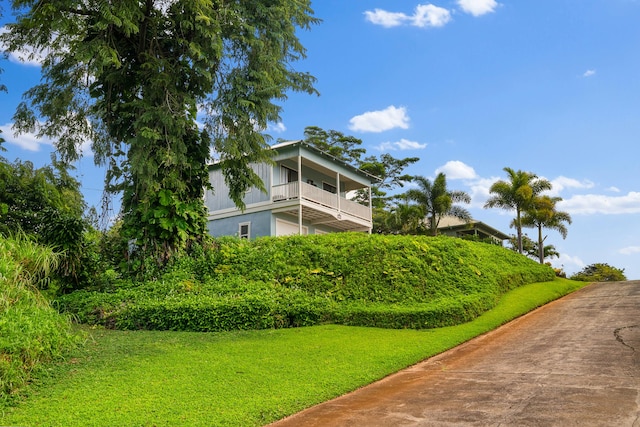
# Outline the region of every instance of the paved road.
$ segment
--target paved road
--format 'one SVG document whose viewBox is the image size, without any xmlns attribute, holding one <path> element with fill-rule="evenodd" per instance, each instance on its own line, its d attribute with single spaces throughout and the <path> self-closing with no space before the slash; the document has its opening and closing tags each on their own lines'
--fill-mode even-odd
<svg viewBox="0 0 640 427">
<path fill-rule="evenodd" d="M 529 426 L 621 426 L 640 427 L 640 281 L 594 284 L 526 315 L 492 332 L 352 393 L 314 407 L 274 424 L 273 427 L 304 426 Z"/>
</svg>

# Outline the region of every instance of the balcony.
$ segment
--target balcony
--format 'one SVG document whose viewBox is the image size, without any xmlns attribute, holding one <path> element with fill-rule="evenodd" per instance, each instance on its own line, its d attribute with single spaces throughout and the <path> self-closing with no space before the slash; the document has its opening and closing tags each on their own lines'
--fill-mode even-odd
<svg viewBox="0 0 640 427">
<path fill-rule="evenodd" d="M 365 221 L 371 223 L 371 212 L 370 208 L 336 194 L 306 183 L 297 181 L 284 184 L 272 186 L 272 201 L 276 203 L 293 200 L 300 200 L 307 207 L 316 209 L 332 215 L 339 220 L 343 219 L 342 214 L 348 215 L 358 222 Z"/>
</svg>

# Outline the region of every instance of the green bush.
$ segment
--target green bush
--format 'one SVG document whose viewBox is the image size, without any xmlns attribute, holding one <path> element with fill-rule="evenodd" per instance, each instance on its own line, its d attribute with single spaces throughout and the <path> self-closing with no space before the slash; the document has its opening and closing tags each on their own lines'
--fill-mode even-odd
<svg viewBox="0 0 640 427">
<path fill-rule="evenodd" d="M 579 272 L 570 277 L 571 280 L 594 282 L 619 281 L 627 281 L 626 277 L 624 274 L 624 269 L 619 269 L 604 263 L 596 263 L 588 266 Z"/>
<path fill-rule="evenodd" d="M 262 238 L 251 241 L 234 238 L 223 238 L 193 249 L 190 256 L 177 257 L 158 278 L 139 282 L 121 277 L 110 269 L 96 282 L 102 284 L 100 292 L 85 290 L 62 296 L 57 301 L 59 307 L 75 315 L 80 321 L 124 329 L 159 329 L 203 331 L 292 327 L 331 322 L 355 325 L 397 328 L 429 328 L 466 322 L 492 307 L 501 294 L 524 284 L 551 280 L 555 277 L 552 269 L 498 246 L 447 237 L 366 235 L 361 233 L 342 233 L 325 235 Z"/>
<path fill-rule="evenodd" d="M 25 238 L 4 238 L 0 236 L 0 399 L 5 400 L 29 381 L 34 370 L 39 369 L 43 363 L 58 358 L 77 343 L 77 337 L 71 330 L 71 324 L 68 318 L 60 315 L 39 292 L 33 284 L 34 279 L 41 277 L 56 267 L 57 256 L 49 249 L 38 245 Z"/>
</svg>

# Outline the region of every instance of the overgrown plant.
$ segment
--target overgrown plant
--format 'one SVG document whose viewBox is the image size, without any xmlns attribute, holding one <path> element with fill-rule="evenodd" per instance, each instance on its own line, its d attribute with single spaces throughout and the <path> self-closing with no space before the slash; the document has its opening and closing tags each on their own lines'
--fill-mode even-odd
<svg viewBox="0 0 640 427">
<path fill-rule="evenodd" d="M 50 249 L 39 245 L 23 235 L 7 238 L 0 236 L 0 400 L 9 400 L 12 394 L 25 385 L 31 377 L 33 372 L 39 369 L 45 363 L 61 356 L 77 343 L 77 337 L 71 330 L 71 325 L 68 318 L 59 314 L 39 292 L 34 282 L 44 279 L 56 266 L 59 257 Z"/>
<path fill-rule="evenodd" d="M 306 55 L 297 35 L 297 29 L 307 29 L 318 21 L 313 15 L 309 0 L 245 1 L 238 2 L 195 0 L 136 0 L 79 2 L 70 0 L 43 3 L 35 0 L 11 0 L 16 19 L 0 37 L 7 51 L 39 52 L 45 55 L 42 65 L 43 82 L 29 90 L 15 117 L 15 125 L 21 130 L 52 138 L 64 162 L 78 159 L 82 142 L 91 139 L 95 162 L 107 167 L 107 190 L 122 193 L 123 234 L 137 244 L 139 256 L 164 264 L 175 252 L 204 237 L 206 217 L 202 199 L 203 190 L 208 184 L 206 167 L 212 147 L 218 155 L 233 200 L 242 208 L 242 194 L 251 187 L 263 188 L 259 177 L 250 167 L 251 163 L 268 160 L 270 155 L 264 132 L 269 122 L 278 122 L 281 108 L 275 101 L 284 99 L 290 91 L 316 93 L 311 75 L 293 69 L 292 64 Z M 205 114 L 205 130 L 200 129 L 196 119 L 199 110 Z"/>
<path fill-rule="evenodd" d="M 79 291 L 57 299 L 60 306 L 77 316 L 81 321 L 126 329 L 169 329 L 208 331 L 292 327 L 328 323 L 397 328 L 432 328 L 471 320 L 492 307 L 503 293 L 523 284 L 551 280 L 555 277 L 552 269 L 499 246 L 476 243 L 449 237 L 367 235 L 360 233 L 338 233 L 326 235 L 262 238 L 251 241 L 234 238 L 217 239 L 211 246 L 194 248 L 192 255 L 176 258 L 157 278 L 149 277 L 144 281 L 129 280 L 110 273 L 110 278 L 98 282 L 104 287 L 94 291 Z"/>
</svg>

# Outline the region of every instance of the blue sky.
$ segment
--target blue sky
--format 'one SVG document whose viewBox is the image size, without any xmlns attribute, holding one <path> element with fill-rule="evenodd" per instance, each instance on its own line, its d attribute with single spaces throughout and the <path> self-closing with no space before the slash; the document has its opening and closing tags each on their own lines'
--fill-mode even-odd
<svg viewBox="0 0 640 427">
<path fill-rule="evenodd" d="M 493 0 L 395 1 L 322 0 L 312 3 L 321 24 L 299 34 L 309 57 L 295 66 L 316 76 L 320 97 L 293 93 L 283 104 L 282 121 L 268 129 L 273 139 L 300 139 L 306 126 L 334 129 L 360 138 L 369 155 L 389 152 L 396 157 L 418 156 L 421 160 L 407 172 L 432 178 L 439 172 L 446 172 L 449 188 L 467 191 L 473 197 L 469 209 L 474 217 L 510 234 L 511 212 L 482 209 L 491 183 L 506 177 L 503 166 L 532 172 L 553 182 L 552 193 L 565 199 L 558 206 L 574 218 L 565 241 L 557 232 L 549 231 L 546 243 L 554 244 L 562 256 L 551 262 L 571 274 L 590 264 L 603 261 L 624 270 L 629 279 L 640 279 L 640 143 L 640 0 L 583 0 L 497 1 Z M 39 66 L 2 60 L 0 80 L 9 87 L 9 94 L 0 94 L 0 126 L 4 133 L 7 159 L 31 160 L 38 165 L 49 162 L 51 143 L 11 134 L 11 116 L 24 91 L 39 80 Z M 88 203 L 99 205 L 104 172 L 93 167 L 90 152 L 77 169 Z M 527 235 L 535 237 L 535 230 L 526 230 Z"/>
</svg>

